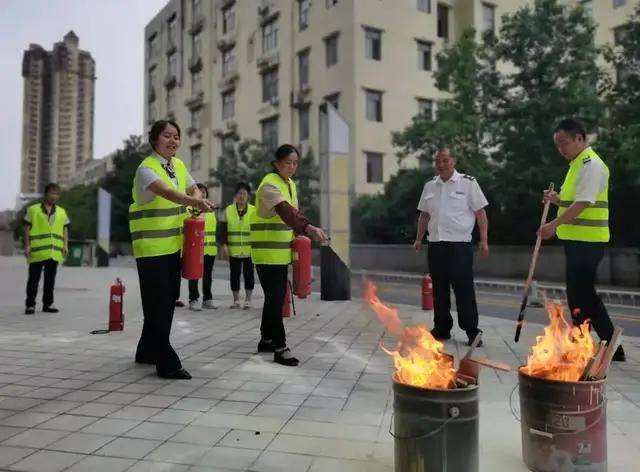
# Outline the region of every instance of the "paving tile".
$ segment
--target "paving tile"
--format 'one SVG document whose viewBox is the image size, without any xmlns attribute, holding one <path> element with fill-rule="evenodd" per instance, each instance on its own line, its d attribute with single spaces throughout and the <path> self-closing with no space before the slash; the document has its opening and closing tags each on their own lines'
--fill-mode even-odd
<svg viewBox="0 0 640 472">
<path fill-rule="evenodd" d="M 171 408 L 174 409 L 205 412 L 208 411 L 219 401 L 199 398 L 186 397 L 177 401 L 171 405 Z"/>
<path fill-rule="evenodd" d="M 33 454 L 12 465 L 11 468 L 13 470 L 29 472 L 61 472 L 85 457 L 83 455 L 64 452 L 42 450 Z"/>
<path fill-rule="evenodd" d="M 7 467 L 16 462 L 17 462 L 35 452 L 35 449 L 8 446 L 0 445 L 0 467 Z"/>
<path fill-rule="evenodd" d="M 77 431 L 96 421 L 95 417 L 78 416 L 76 415 L 61 414 L 39 425 L 39 428 L 68 431 Z"/>
<path fill-rule="evenodd" d="M 287 419 L 263 417 L 228 414 L 206 413 L 192 423 L 195 426 L 221 427 L 235 429 L 242 429 L 266 432 L 278 432 L 286 422 Z"/>
<path fill-rule="evenodd" d="M 9 426 L 30 428 L 45 422 L 56 416 L 55 414 L 47 413 L 31 412 L 27 411 L 18 413 L 12 416 L 7 417 L 0 420 L 0 425 Z"/>
<path fill-rule="evenodd" d="M 100 419 L 96 421 L 94 417 L 94 421 L 89 425 L 84 427 L 81 431 L 87 433 L 110 435 L 120 435 L 132 429 L 141 422 L 137 420 L 130 420 L 106 418 Z"/>
<path fill-rule="evenodd" d="M 264 451 L 259 457 L 255 463 L 251 467 L 251 471 L 262 472 L 281 472 L 285 469 L 284 465 L 286 464 L 286 472 L 307 472 L 315 457 L 309 456 L 269 451 Z M 335 469 L 335 472 L 343 472 L 339 469 Z"/>
<path fill-rule="evenodd" d="M 103 417 L 108 415 L 120 409 L 122 407 L 119 405 L 100 403 L 90 402 L 68 411 L 69 414 L 75 415 L 88 416 Z"/>
<path fill-rule="evenodd" d="M 134 465 L 136 461 L 133 459 L 125 459 L 109 457 L 89 456 L 74 464 L 67 472 L 124 472 Z"/>
<path fill-rule="evenodd" d="M 159 440 L 167 440 L 183 429 L 183 425 L 179 424 L 148 422 L 143 422 L 134 428 L 126 432 L 124 436 L 136 438 Z"/>
<path fill-rule="evenodd" d="M 169 441 L 161 445 L 145 458 L 148 460 L 192 465 L 197 464 L 208 451 L 211 450 L 211 446 L 173 442 Z"/>
<path fill-rule="evenodd" d="M 39 404 L 29 409 L 29 411 L 33 411 L 49 413 L 54 413 L 58 414 L 67 412 L 82 405 L 82 402 L 77 402 L 61 400 L 51 400 Z"/>
<path fill-rule="evenodd" d="M 239 448 L 243 448 L 261 450 L 265 449 L 267 445 L 272 441 L 275 436 L 275 433 L 270 433 L 257 431 L 237 430 L 231 430 L 217 445 Z"/>
<path fill-rule="evenodd" d="M 161 441 L 141 439 L 125 438 L 118 438 L 93 453 L 96 455 L 100 455 L 125 458 L 138 459 L 142 459 L 161 444 Z"/>
<path fill-rule="evenodd" d="M 90 454 L 116 438 L 113 436 L 108 436 L 85 433 L 71 433 L 71 434 L 47 446 L 47 449 L 88 454 Z"/>
<path fill-rule="evenodd" d="M 131 468 L 126 472 L 185 472 L 190 470 L 190 466 L 186 465 L 163 462 L 139 461 Z"/>
<path fill-rule="evenodd" d="M 150 395 L 146 395 L 138 399 L 131 404 L 137 406 L 142 406 L 160 408 L 166 408 L 168 407 L 180 399 L 180 397 L 173 396 L 169 396 L 157 395 L 154 394 Z"/>
<path fill-rule="evenodd" d="M 112 413 L 108 415 L 108 418 L 120 419 L 141 420 L 141 421 L 151 417 L 158 413 L 164 411 L 159 408 L 155 408 L 129 405 L 121 408 Z"/>
<path fill-rule="evenodd" d="M 211 466 L 215 466 L 222 465 L 227 468 L 245 470 L 255 461 L 260 453 L 260 451 L 247 449 L 241 449 L 216 446 L 209 450 L 202 458 L 198 465 Z"/>
<path fill-rule="evenodd" d="M 61 431 L 38 429 L 29 429 L 8 439 L 3 442 L 4 445 L 13 446 L 39 448 L 37 449 L 43 448 L 68 435 L 70 433 L 66 431 Z"/>
<path fill-rule="evenodd" d="M 177 434 L 171 438 L 171 441 L 176 442 L 180 442 L 196 444 L 212 446 L 219 442 L 230 430 L 229 428 L 221 428 L 198 426 L 186 426 Z"/>
<path fill-rule="evenodd" d="M 198 412 L 183 410 L 166 409 L 161 411 L 155 415 L 149 418 L 149 421 L 182 424 L 188 424 L 200 417 L 203 413 Z"/>
</svg>

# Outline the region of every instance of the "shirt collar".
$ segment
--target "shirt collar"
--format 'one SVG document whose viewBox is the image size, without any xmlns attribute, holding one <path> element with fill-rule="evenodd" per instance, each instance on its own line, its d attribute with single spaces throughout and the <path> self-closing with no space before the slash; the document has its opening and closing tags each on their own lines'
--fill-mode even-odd
<svg viewBox="0 0 640 472">
<path fill-rule="evenodd" d="M 439 184 L 444 184 L 450 181 L 453 182 L 457 182 L 460 178 L 461 174 L 457 172 L 458 171 L 454 169 L 454 171 L 450 179 L 449 179 L 445 182 L 442 180 L 440 176 L 436 176 L 436 183 Z"/>
<path fill-rule="evenodd" d="M 588 156 L 591 151 L 591 146 L 588 146 L 583 150 L 571 161 L 569 165 L 571 166 L 575 163 L 579 162 L 584 158 Z"/>
<path fill-rule="evenodd" d="M 168 159 L 168 160 L 165 158 L 159 155 L 157 152 L 153 151 L 152 153 L 152 157 L 154 158 L 162 164 L 163 166 L 169 164 L 167 165 L 172 166 L 173 163 L 172 158 Z"/>
<path fill-rule="evenodd" d="M 44 214 L 48 214 L 45 203 L 44 199 L 41 203 L 41 208 Z M 56 210 L 56 206 L 55 202 L 52 206 L 51 210 L 51 214 L 52 216 L 55 212 Z"/>
</svg>

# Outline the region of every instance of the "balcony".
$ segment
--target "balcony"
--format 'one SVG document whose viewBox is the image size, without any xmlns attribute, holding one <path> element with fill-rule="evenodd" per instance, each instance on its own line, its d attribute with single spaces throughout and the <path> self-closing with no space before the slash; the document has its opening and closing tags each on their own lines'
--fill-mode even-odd
<svg viewBox="0 0 640 472">
<path fill-rule="evenodd" d="M 237 122 L 235 120 L 231 119 L 230 119 L 226 121 L 226 127 L 228 131 L 234 132 L 237 130 L 238 126 Z"/>
<path fill-rule="evenodd" d="M 204 93 L 203 91 L 199 91 L 195 93 L 185 101 L 185 106 L 186 106 L 190 109 L 194 109 L 199 107 L 203 105 L 204 101 Z"/>
<path fill-rule="evenodd" d="M 278 16 L 280 13 L 277 7 L 272 0 L 262 0 L 258 6 L 258 15 L 260 24 L 268 23 Z"/>
<path fill-rule="evenodd" d="M 175 74 L 173 73 L 169 73 L 165 78 L 163 82 L 163 85 L 167 88 L 174 88 L 177 83 L 177 79 Z"/>
<path fill-rule="evenodd" d="M 235 45 L 237 37 L 237 29 L 236 29 L 223 35 L 217 40 L 217 46 L 219 50 L 224 51 L 231 49 Z"/>
<path fill-rule="evenodd" d="M 174 39 L 169 39 L 168 42 L 168 46 L 166 52 L 167 55 L 170 55 L 176 52 L 177 50 L 176 40 Z"/>
<path fill-rule="evenodd" d="M 311 89 L 307 84 L 305 87 L 299 90 L 291 92 L 291 106 L 294 108 L 300 108 L 308 102 L 307 98 Z"/>
<path fill-rule="evenodd" d="M 275 51 L 276 52 L 269 52 L 265 53 L 258 57 L 256 62 L 259 69 L 270 69 L 278 66 L 280 61 L 279 56 L 279 52 Z"/>
<path fill-rule="evenodd" d="M 234 87 L 235 83 L 239 80 L 239 74 L 237 71 L 237 66 L 234 66 L 227 71 L 218 82 L 218 87 L 224 91 Z"/>
<path fill-rule="evenodd" d="M 225 9 L 234 4 L 236 0 L 218 0 L 217 3 L 217 7 L 220 9 Z"/>
<path fill-rule="evenodd" d="M 201 58 L 202 57 L 199 56 L 195 57 L 191 57 L 188 62 L 188 67 L 191 72 L 194 73 L 201 71 L 203 67 L 203 63 Z"/>
<path fill-rule="evenodd" d="M 148 102 L 151 103 L 151 102 L 155 101 L 156 97 L 155 89 L 156 88 L 152 87 L 149 89 L 148 96 Z"/>
<path fill-rule="evenodd" d="M 204 15 L 200 14 L 197 14 L 193 19 L 192 24 L 189 30 L 188 29 L 189 34 L 193 35 L 197 34 L 201 31 L 203 30 L 205 23 L 205 19 Z"/>
</svg>

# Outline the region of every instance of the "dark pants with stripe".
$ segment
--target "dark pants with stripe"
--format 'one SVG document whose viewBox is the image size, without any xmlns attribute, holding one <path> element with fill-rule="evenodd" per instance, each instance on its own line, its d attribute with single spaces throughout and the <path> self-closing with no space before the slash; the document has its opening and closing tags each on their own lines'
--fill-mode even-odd
<svg viewBox="0 0 640 472">
<path fill-rule="evenodd" d="M 240 275 L 243 274 L 245 290 L 253 290 L 255 282 L 254 279 L 254 266 L 250 257 L 238 258 L 240 257 L 229 257 L 230 267 L 230 281 L 231 289 L 234 293 L 240 290 Z"/>
<path fill-rule="evenodd" d="M 213 273 L 215 260 L 215 256 L 204 255 L 204 268 L 202 281 L 203 301 L 211 300 L 213 299 L 211 287 L 212 287 Z M 199 300 L 198 280 L 189 280 L 188 284 L 189 290 L 189 302 Z"/>
<path fill-rule="evenodd" d="M 452 287 L 455 294 L 459 327 L 466 332 L 467 336 L 472 340 L 478 333 L 478 313 L 474 287 L 473 272 L 473 248 L 471 242 L 428 242 L 428 262 L 433 284 L 434 304 L 434 328 L 440 335 L 448 335 L 453 326 L 453 319 L 451 313 L 450 288 Z"/>
<path fill-rule="evenodd" d="M 155 362 L 157 373 L 162 374 L 168 374 L 182 368 L 181 361 L 170 343 L 170 335 L 176 300 L 179 294 L 180 266 L 181 266 L 180 251 L 174 254 L 136 259 L 140 284 L 141 297 L 144 317 L 144 323 L 136 354 L 136 361 Z"/>
<path fill-rule="evenodd" d="M 593 327 L 601 340 L 610 340 L 613 334 L 614 327 L 607 311 L 595 288 L 597 269 L 604 256 L 606 243 L 596 243 L 564 240 L 564 245 L 566 260 L 566 279 L 567 299 L 574 324 L 579 325 L 586 319 L 590 320 Z"/>
<path fill-rule="evenodd" d="M 29 263 L 28 278 L 26 289 L 26 307 L 35 307 L 37 292 L 42 271 L 44 270 L 44 282 L 42 303 L 43 301 L 43 307 L 48 307 L 54 303 L 54 289 L 57 270 L 58 262 L 52 259 L 42 261 Z"/>
<path fill-rule="evenodd" d="M 256 268 L 260 282 L 264 292 L 265 298 L 262 314 L 262 318 L 260 330 L 262 339 L 267 340 L 272 340 L 273 345 L 276 349 L 286 347 L 286 336 L 282 316 L 282 312 L 286 290 L 288 270 L 288 265 L 275 265 L 257 264 Z"/>
</svg>

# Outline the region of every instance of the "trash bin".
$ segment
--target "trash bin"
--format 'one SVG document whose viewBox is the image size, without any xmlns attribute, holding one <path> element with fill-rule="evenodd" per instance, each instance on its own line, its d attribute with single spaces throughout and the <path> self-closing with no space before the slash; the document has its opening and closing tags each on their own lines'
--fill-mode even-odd
<svg viewBox="0 0 640 472">
<path fill-rule="evenodd" d="M 84 252 L 84 243 L 77 241 L 69 241 L 69 251 L 64 265 L 78 267 L 82 265 L 83 258 Z"/>
</svg>

